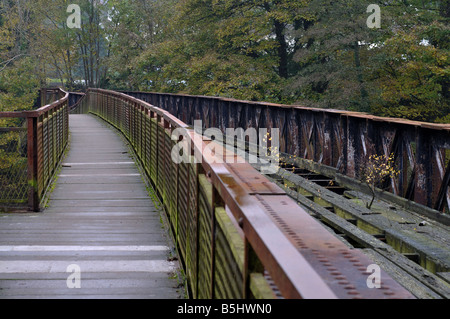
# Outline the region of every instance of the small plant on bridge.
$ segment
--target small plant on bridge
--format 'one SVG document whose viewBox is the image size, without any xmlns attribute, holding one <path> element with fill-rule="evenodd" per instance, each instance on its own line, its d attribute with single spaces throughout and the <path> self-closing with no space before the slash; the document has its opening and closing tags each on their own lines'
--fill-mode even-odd
<svg viewBox="0 0 450 319">
<path fill-rule="evenodd" d="M 361 170 L 361 175 L 363 182 L 368 185 L 372 196 L 370 202 L 366 203 L 366 206 L 369 210 L 372 206 L 376 196 L 376 188 L 380 186 L 389 179 L 392 179 L 398 176 L 400 172 L 395 169 L 395 165 L 394 154 L 390 154 L 389 157 L 385 155 L 373 155 L 369 156 L 368 160 L 362 165 Z"/>
</svg>

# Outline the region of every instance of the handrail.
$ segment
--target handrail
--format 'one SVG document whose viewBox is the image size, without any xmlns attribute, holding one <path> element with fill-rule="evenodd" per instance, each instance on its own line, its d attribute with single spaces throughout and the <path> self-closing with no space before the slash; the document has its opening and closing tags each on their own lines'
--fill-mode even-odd
<svg viewBox="0 0 450 319">
<path fill-rule="evenodd" d="M 6 184 L 1 183 L 0 188 L 12 188 L 15 182 L 16 187 L 28 188 L 27 192 L 22 190 L 22 194 L 27 194 L 27 206 L 29 210 L 35 211 L 39 211 L 41 201 L 55 172 L 61 158 L 68 143 L 68 103 L 69 93 L 59 88 L 58 93 L 64 96 L 57 100 L 36 110 L 17 112 L 0 112 L 0 118 L 21 118 L 25 120 L 27 129 L 26 144 L 26 154 L 22 154 L 10 155 L 27 159 L 26 174 L 26 180 L 24 181 L 24 174 L 18 174 Z M 3 173 L 10 178 L 12 171 L 16 171 L 11 168 Z M 0 198 L 0 199 L 8 204 L 8 198 Z M 4 129 L 10 132 L 14 130 L 6 128 Z M 6 191 L 1 193 L 6 197 Z M 44 96 L 47 95 L 44 88 Z"/>
<path fill-rule="evenodd" d="M 77 92 L 70 92 L 69 101 L 69 105 L 70 113 L 74 113 L 75 111 L 81 103 L 82 99 L 85 97 L 85 93 Z"/>
<path fill-rule="evenodd" d="M 334 294 L 298 251 L 291 246 L 288 240 L 272 222 L 263 210 L 253 202 L 241 187 L 237 180 L 233 180 L 233 194 L 229 185 L 222 180 L 233 175 L 227 170 L 226 165 L 220 166 L 210 164 L 218 161 L 218 155 L 214 155 L 213 158 L 206 158 L 203 154 L 206 144 L 202 139 L 195 138 L 196 133 L 185 124 L 168 112 L 132 97 L 119 93 L 99 89 L 95 91 L 117 96 L 138 104 L 152 111 L 164 121 L 163 127 L 170 127 L 170 131 L 176 128 L 184 128 L 191 139 L 193 154 L 202 154 L 200 161 L 204 171 L 222 198 L 226 198 L 226 204 L 231 210 L 236 220 L 240 220 L 247 240 L 252 247 L 257 247 L 257 253 L 266 265 L 270 274 L 279 285 L 279 289 L 286 298 L 337 298 Z M 234 192 L 241 194 L 238 198 Z M 300 273 L 296 267 L 302 268 Z M 278 248 L 284 246 L 284 251 Z M 277 248 L 272 247 L 276 244 Z M 270 225 L 271 229 L 267 230 Z"/>
<path fill-rule="evenodd" d="M 147 95 L 152 95 L 164 97 L 168 96 L 176 98 L 182 97 L 187 98 L 215 100 L 223 102 L 240 103 L 244 103 L 248 105 L 253 105 L 254 107 L 263 106 L 270 106 L 285 109 L 293 109 L 302 110 L 310 112 L 329 113 L 350 117 L 367 119 L 382 122 L 403 124 L 418 127 L 429 128 L 443 130 L 450 130 L 450 124 L 432 123 L 392 117 L 387 117 L 372 115 L 368 113 L 325 108 L 309 107 L 294 104 L 292 105 L 282 104 L 276 103 L 245 100 L 239 100 L 231 98 L 219 97 L 215 96 L 193 95 L 172 93 L 148 92 L 144 91 L 119 91 L 125 94 L 132 96 Z"/>
<path fill-rule="evenodd" d="M 204 138 L 175 116 L 146 102 L 122 93 L 98 89 L 89 89 L 83 102 L 86 110 L 99 116 L 121 131 L 133 147 L 146 173 L 165 207 L 194 298 L 246 298 L 259 295 L 254 291 L 263 286 L 269 287 L 267 280 L 272 280 L 282 296 L 286 298 L 384 298 L 388 297 L 411 298 L 410 294 L 382 271 L 383 290 L 371 289 L 367 286 L 367 266 L 374 263 L 360 252 L 351 250 L 326 230 L 282 190 L 246 163 L 227 163 L 223 161 L 227 153 L 220 144 Z M 188 162 L 176 164 L 170 156 L 176 143 L 188 144 Z M 214 154 L 202 151 L 212 146 L 215 150 Z M 182 137 L 174 134 L 178 128 L 183 132 Z"/>
</svg>

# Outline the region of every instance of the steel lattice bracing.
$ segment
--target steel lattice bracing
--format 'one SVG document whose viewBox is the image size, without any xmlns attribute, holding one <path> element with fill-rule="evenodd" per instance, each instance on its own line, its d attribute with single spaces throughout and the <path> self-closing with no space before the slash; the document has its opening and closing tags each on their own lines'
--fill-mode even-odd
<svg viewBox="0 0 450 319">
<path fill-rule="evenodd" d="M 359 178 L 359 170 L 370 155 L 387 155 L 394 154 L 396 164 L 400 171 L 399 176 L 390 182 L 389 190 L 396 195 L 440 211 L 448 213 L 450 202 L 450 124 L 437 124 L 398 119 L 378 117 L 362 113 L 244 101 L 211 97 L 139 92 L 126 92 L 129 94 L 170 112 L 183 121 L 192 125 L 195 120 L 202 120 L 206 127 L 217 127 L 224 131 L 228 127 L 280 128 L 280 146 L 281 152 L 312 160 L 318 163 L 338 169 L 340 173 L 353 178 Z"/>
</svg>

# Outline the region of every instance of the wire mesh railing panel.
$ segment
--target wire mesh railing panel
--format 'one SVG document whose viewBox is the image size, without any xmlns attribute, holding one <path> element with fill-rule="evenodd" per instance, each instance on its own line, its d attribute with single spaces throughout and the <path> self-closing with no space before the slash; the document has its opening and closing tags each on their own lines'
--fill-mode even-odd
<svg viewBox="0 0 450 319">
<path fill-rule="evenodd" d="M 39 211 L 41 201 L 61 159 L 68 142 L 68 93 L 61 90 L 41 90 L 42 97 L 40 101 L 55 101 L 36 110 L 20 112 L 0 112 L 0 206 L 26 208 L 30 210 Z"/>
<path fill-rule="evenodd" d="M 19 124 L 24 119 L 15 119 L 16 125 L 20 124 L 20 127 L 6 127 L 7 121 L 2 121 L 0 125 L 0 207 L 9 208 L 22 207 L 27 205 L 28 199 L 28 181 L 27 177 L 28 171 L 27 166 L 28 162 L 27 153 L 27 132 L 26 123 Z"/>
</svg>

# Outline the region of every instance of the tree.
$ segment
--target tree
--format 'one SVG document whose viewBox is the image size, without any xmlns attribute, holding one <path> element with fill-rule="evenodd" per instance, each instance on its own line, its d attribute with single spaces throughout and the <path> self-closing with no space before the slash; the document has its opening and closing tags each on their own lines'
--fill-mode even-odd
<svg viewBox="0 0 450 319">
<path fill-rule="evenodd" d="M 369 210 L 372 206 L 376 196 L 376 187 L 381 186 L 383 182 L 390 178 L 393 179 L 399 175 L 399 171 L 395 169 L 394 156 L 392 153 L 388 158 L 386 155 L 375 155 L 370 155 L 366 163 L 362 166 L 360 176 L 362 181 L 368 185 L 372 196 L 370 202 L 366 203 L 366 206 Z"/>
<path fill-rule="evenodd" d="M 328 0 L 313 0 L 305 10 L 311 18 L 309 23 L 297 30 L 297 37 L 302 40 L 300 48 L 295 52 L 295 59 L 300 65 L 299 71 L 293 78 L 285 92 L 303 104 L 332 108 L 365 111 L 370 111 L 370 93 L 371 86 L 367 79 L 368 61 L 371 46 L 382 40 L 386 33 L 384 29 L 371 30 L 366 24 L 368 16 L 367 11 L 368 5 L 374 2 L 355 0 L 336 1 Z"/>
<path fill-rule="evenodd" d="M 298 29 L 299 38 L 304 39 L 302 48 L 297 51 L 295 57 L 301 66 L 297 75 L 291 80 L 286 92 L 302 104 L 367 112 L 385 116 L 394 116 L 420 120 L 435 121 L 438 115 L 445 116 L 448 112 L 448 46 L 448 26 L 443 22 L 449 20 L 440 14 L 444 2 L 402 1 L 378 2 L 381 7 L 382 20 L 381 29 L 369 29 L 366 24 L 367 14 L 366 7 L 374 1 L 361 1 L 351 0 L 341 1 L 313 0 L 307 9 L 314 18 L 312 24 L 306 29 Z"/>
<path fill-rule="evenodd" d="M 372 112 L 378 115 L 399 117 L 423 121 L 432 121 L 449 122 L 450 107 L 449 98 L 450 70 L 449 66 L 450 60 L 450 29 L 448 25 L 449 17 L 443 9 L 443 4 L 449 1 L 434 1 L 430 2 L 416 1 L 409 1 L 392 9 L 393 13 L 397 13 L 396 18 L 392 25 L 394 31 L 390 37 L 384 41 L 383 45 L 375 49 L 373 63 L 376 67 L 373 70 L 372 74 L 374 81 L 381 91 L 381 99 L 373 103 Z"/>
<path fill-rule="evenodd" d="M 30 44 L 32 40 L 30 36 L 30 31 L 33 27 L 34 23 L 30 9 L 30 1 L 20 0 L 15 1 L 4 1 L 0 2 L 0 101 L 0 111 L 26 110 L 32 108 L 38 93 L 39 81 L 35 60 L 30 53 Z"/>
<path fill-rule="evenodd" d="M 169 26 L 166 40 L 145 51 L 143 59 L 139 59 L 140 65 L 156 76 L 160 83 L 159 87 L 165 90 L 182 90 L 188 93 L 231 96 L 236 98 L 281 101 L 280 88 L 289 75 L 292 64 L 291 52 L 294 48 L 295 42 L 290 33 L 298 23 L 299 17 L 297 9 L 305 5 L 306 1 L 290 1 L 286 0 L 272 1 L 209 1 L 187 0 L 178 2 Z M 154 68 L 150 63 L 155 64 Z"/>
<path fill-rule="evenodd" d="M 32 109 L 38 93 L 37 89 L 39 84 L 35 61 L 29 53 L 30 38 L 29 33 L 32 23 L 27 5 L 28 1 L 19 0 L 15 1 L 0 1 L 0 111 L 17 111 Z M 27 187 L 26 180 L 26 168 L 27 162 L 24 132 L 11 132 L 5 131 L 0 133 L 0 187 L 1 199 L 20 201 L 25 199 Z M 0 127 L 21 127 L 24 119 L 12 118 L 0 118 Z"/>
<path fill-rule="evenodd" d="M 382 99 L 381 104 L 375 104 L 373 111 L 380 115 L 405 118 L 431 122 L 450 114 L 449 95 L 448 89 L 450 77 L 450 62 L 448 53 L 434 45 L 424 38 L 426 29 L 417 27 L 406 33 L 401 31 L 391 38 L 387 40 L 381 54 L 383 60 L 382 67 L 376 70 L 377 82 L 382 90 L 381 95 Z"/>
<path fill-rule="evenodd" d="M 82 63 L 82 68 L 84 72 L 84 80 L 87 87 L 98 87 L 100 84 L 100 78 L 103 73 L 103 65 L 105 41 L 104 38 L 104 31 L 102 25 L 102 20 L 104 17 L 106 8 L 102 0 L 83 0 L 80 4 L 82 15 L 81 29 L 75 29 L 77 40 L 77 45 L 80 51 Z"/>
<path fill-rule="evenodd" d="M 397 0 L 381 1 L 339 0 L 150 0 L 79 0 L 82 16 L 81 30 L 67 27 L 67 0 L 0 0 L 0 72 L 16 67 L 21 70 L 22 59 L 29 58 L 25 64 L 32 65 L 42 87 L 50 79 L 56 79 L 71 90 L 80 79 L 88 86 L 97 86 L 116 89 L 145 90 L 221 96 L 250 100 L 291 103 L 368 112 L 378 115 L 402 117 L 420 120 L 448 122 L 450 118 L 449 99 L 449 52 L 448 1 Z M 367 6 L 376 2 L 381 8 L 381 29 L 370 29 L 366 23 L 368 17 Z"/>
<path fill-rule="evenodd" d="M 168 52 L 159 52 L 158 45 L 164 41 L 169 41 L 168 26 L 171 14 L 174 10 L 174 0 L 162 1 L 152 1 L 136 0 L 122 1 L 110 0 L 107 6 L 107 18 L 104 22 L 105 28 L 105 36 L 107 43 L 104 78 L 108 87 L 119 89 L 152 89 L 159 78 L 158 73 L 159 65 L 157 61 L 161 57 L 164 61 Z"/>
<path fill-rule="evenodd" d="M 71 87 L 74 81 L 74 73 L 77 66 L 78 58 L 77 53 L 78 49 L 74 40 L 74 33 L 66 25 L 67 14 L 66 11 L 67 6 L 63 0 L 53 1 L 51 3 L 47 0 L 37 0 L 33 2 L 32 11 L 36 23 L 33 32 L 29 35 L 32 39 L 30 47 L 30 53 L 32 53 L 38 63 L 44 78 L 43 86 L 47 85 L 46 81 L 50 78 L 55 78 L 59 79 L 60 85 L 64 85 Z"/>
<path fill-rule="evenodd" d="M 18 111 L 30 109 L 32 108 L 38 95 L 39 79 L 34 73 L 35 67 L 33 60 L 29 57 L 25 57 L 15 62 L 13 66 L 6 69 L 0 72 L 0 111 Z"/>
</svg>

